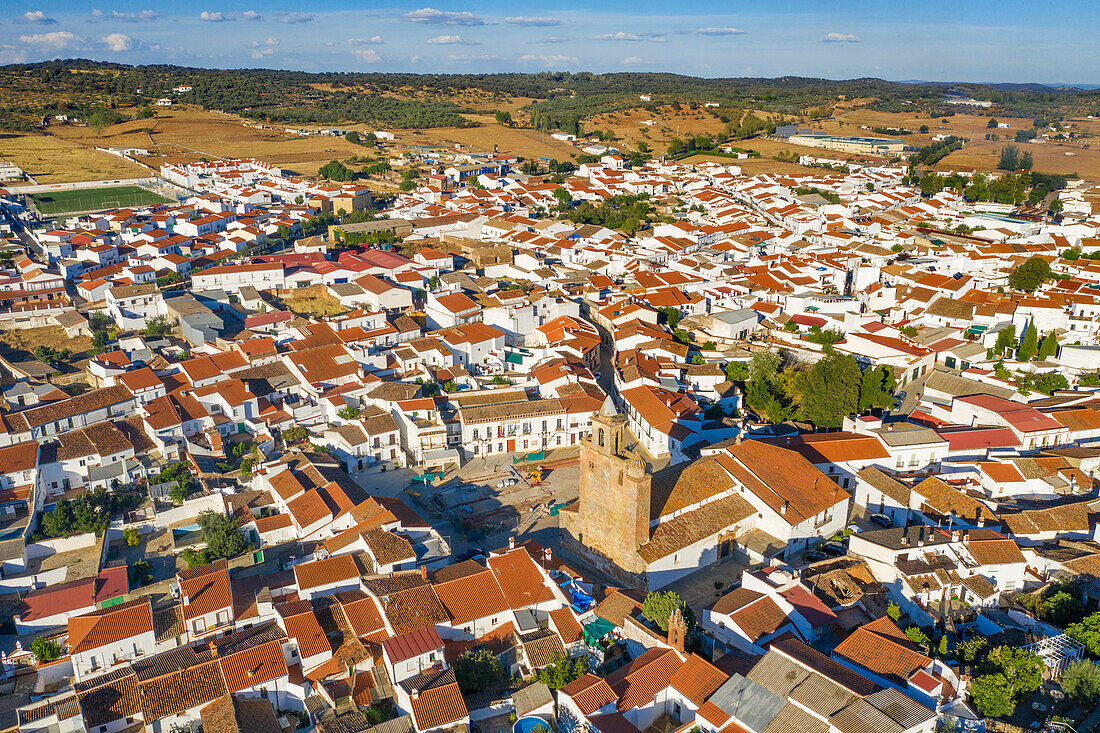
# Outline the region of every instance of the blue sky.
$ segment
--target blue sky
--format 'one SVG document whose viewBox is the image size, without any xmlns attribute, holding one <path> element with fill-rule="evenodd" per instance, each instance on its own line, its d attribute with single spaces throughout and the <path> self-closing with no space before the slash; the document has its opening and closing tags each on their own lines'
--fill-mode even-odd
<svg viewBox="0 0 1100 733">
<path fill-rule="evenodd" d="M 175 2 L 84 0 L 5 0 L 0 5 L 0 64 L 77 57 L 132 63 L 162 63 L 221 68 L 258 67 L 326 71 L 478 72 L 562 70 L 619 71 L 668 71 L 701 76 L 817 76 L 830 78 L 877 77 L 895 80 L 1098 83 L 1100 3 L 1093 0 L 965 0 L 788 2 L 671 2 L 607 0 L 586 4 L 549 2 L 361 2 L 318 0 L 310 5 L 282 0 L 179 0 Z"/>
</svg>

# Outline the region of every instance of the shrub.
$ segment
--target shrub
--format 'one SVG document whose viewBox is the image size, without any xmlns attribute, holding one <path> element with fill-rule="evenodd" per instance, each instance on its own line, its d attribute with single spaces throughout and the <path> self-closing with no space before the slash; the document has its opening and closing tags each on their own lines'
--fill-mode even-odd
<svg viewBox="0 0 1100 733">
<path fill-rule="evenodd" d="M 34 639 L 31 645 L 31 650 L 36 659 L 40 663 L 44 663 L 53 661 L 62 657 L 62 652 L 58 642 L 54 639 L 48 639 L 44 637 L 39 637 Z"/>
<path fill-rule="evenodd" d="M 125 530 L 123 535 L 126 542 L 129 547 L 135 547 L 140 544 L 141 540 L 140 534 L 136 529 L 130 528 Z"/>
</svg>

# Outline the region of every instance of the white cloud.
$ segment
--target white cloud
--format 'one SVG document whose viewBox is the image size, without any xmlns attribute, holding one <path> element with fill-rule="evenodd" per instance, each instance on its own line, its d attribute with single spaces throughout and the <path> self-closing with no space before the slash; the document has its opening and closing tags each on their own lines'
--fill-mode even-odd
<svg viewBox="0 0 1100 733">
<path fill-rule="evenodd" d="M 596 36 L 597 40 L 620 41 L 641 42 L 639 41 L 660 42 L 667 42 L 663 34 L 655 33 L 628 33 L 620 31 L 615 33 L 607 33 Z"/>
<path fill-rule="evenodd" d="M 456 34 L 445 34 L 428 39 L 427 43 L 437 45 L 478 45 L 476 41 L 467 40 Z"/>
<path fill-rule="evenodd" d="M 696 33 L 703 35 L 714 36 L 741 35 L 746 33 L 746 30 L 733 27 L 707 27 L 697 29 Z"/>
<path fill-rule="evenodd" d="M 80 36 L 68 31 L 56 31 L 52 32 L 20 36 L 19 39 L 22 43 L 40 46 L 45 48 L 62 49 L 74 48 L 84 43 L 84 39 Z"/>
<path fill-rule="evenodd" d="M 21 21 L 25 23 L 44 25 L 53 25 L 58 24 L 56 20 L 47 16 L 43 11 L 39 10 L 28 11 L 22 16 Z"/>
<path fill-rule="evenodd" d="M 230 21 L 234 19 L 232 14 L 225 13 L 220 11 L 204 11 L 200 13 L 200 19 L 207 22 L 217 23 Z"/>
<path fill-rule="evenodd" d="M 378 63 L 382 61 L 382 58 L 375 49 L 356 49 L 351 52 L 358 57 L 362 61 L 366 63 Z"/>
<path fill-rule="evenodd" d="M 251 52 L 251 57 L 254 59 L 262 59 L 274 55 L 277 49 L 273 47 L 261 47 Z"/>
<path fill-rule="evenodd" d="M 119 22 L 135 23 L 140 22 L 154 22 L 163 17 L 160 13 L 154 10 L 148 9 L 143 11 L 133 12 L 120 12 L 116 10 L 112 11 L 109 19 Z M 104 14 L 98 10 L 93 10 L 93 16 L 98 19 L 102 18 Z"/>
<path fill-rule="evenodd" d="M 824 42 L 859 42 L 861 39 L 855 35 L 836 32 L 829 32 L 823 39 Z"/>
<path fill-rule="evenodd" d="M 525 54 L 520 57 L 520 61 L 533 62 L 540 62 L 549 65 L 575 65 L 579 63 L 578 58 L 574 56 L 570 56 L 563 54 L 540 55 L 530 54 Z"/>
<path fill-rule="evenodd" d="M 122 33 L 114 33 L 104 36 L 102 40 L 108 49 L 115 52 L 131 51 L 134 47 L 134 42 L 132 38 Z"/>
<path fill-rule="evenodd" d="M 315 20 L 315 15 L 310 13 L 293 12 L 281 14 L 280 21 L 286 24 L 299 24 L 311 22 Z"/>
<path fill-rule="evenodd" d="M 7 45 L 0 45 L 0 64 L 18 63 L 22 63 L 26 61 L 26 54 L 22 51 L 13 46 Z"/>
<path fill-rule="evenodd" d="M 557 26 L 562 22 L 556 18 L 546 17 L 513 16 L 515 17 L 505 17 L 505 23 L 515 25 L 536 27 Z"/>
<path fill-rule="evenodd" d="M 376 35 L 368 38 L 350 38 L 346 41 L 350 45 L 356 46 L 367 45 L 382 45 L 384 42 L 380 35 Z"/>
<path fill-rule="evenodd" d="M 260 48 L 266 46 L 278 46 L 281 42 L 279 38 L 274 37 L 270 37 L 264 41 L 253 41 L 248 44 L 250 48 Z"/>
<path fill-rule="evenodd" d="M 240 19 L 248 21 L 260 21 L 264 18 L 259 12 L 252 10 L 248 10 L 240 13 Z"/>
<path fill-rule="evenodd" d="M 642 58 L 636 56 L 628 57 L 621 62 L 625 65 L 636 65 L 642 63 Z"/>
<path fill-rule="evenodd" d="M 403 19 L 412 22 L 432 24 L 470 26 L 477 26 L 486 24 L 484 19 L 468 11 L 445 11 L 427 7 L 404 14 Z"/>
</svg>

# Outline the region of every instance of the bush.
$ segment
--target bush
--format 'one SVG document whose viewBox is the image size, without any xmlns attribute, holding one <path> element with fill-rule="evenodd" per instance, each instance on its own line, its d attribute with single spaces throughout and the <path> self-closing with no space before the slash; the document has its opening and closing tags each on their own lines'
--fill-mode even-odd
<svg viewBox="0 0 1100 733">
<path fill-rule="evenodd" d="M 248 549 L 248 545 L 240 531 L 240 523 L 238 519 L 210 511 L 200 514 L 197 521 L 202 529 L 202 536 L 214 558 L 229 558 L 237 556 Z"/>
<path fill-rule="evenodd" d="M 43 637 L 38 637 L 32 641 L 31 650 L 36 659 L 40 663 L 47 663 L 59 659 L 62 655 L 61 648 L 56 640 Z"/>
<path fill-rule="evenodd" d="M 1089 703 L 1100 699 L 1100 666 L 1089 660 L 1075 660 L 1068 665 L 1063 675 L 1061 682 L 1062 689 L 1072 698 L 1082 703 Z"/>
<path fill-rule="evenodd" d="M 130 528 L 125 530 L 124 531 L 124 539 L 129 547 L 135 547 L 140 544 L 141 540 L 140 534 L 136 529 Z"/>
<path fill-rule="evenodd" d="M 282 439 L 288 444 L 298 443 L 308 439 L 310 437 L 307 429 L 300 426 L 293 426 L 282 431 Z"/>
<path fill-rule="evenodd" d="M 552 661 L 551 665 L 537 671 L 535 676 L 537 680 L 544 683 L 552 690 L 556 690 L 581 677 L 588 671 L 588 658 L 583 656 L 573 660 L 563 657 L 557 656 Z"/>
<path fill-rule="evenodd" d="M 469 694 L 489 690 L 497 690 L 506 686 L 509 678 L 507 672 L 499 660 L 488 649 L 482 649 L 475 651 L 468 651 L 456 659 L 453 666 L 457 682 L 463 694 Z"/>
<path fill-rule="evenodd" d="M 131 573 L 137 586 L 142 586 L 150 583 L 153 579 L 153 575 L 151 566 L 146 560 L 139 560 L 131 568 Z"/>
</svg>

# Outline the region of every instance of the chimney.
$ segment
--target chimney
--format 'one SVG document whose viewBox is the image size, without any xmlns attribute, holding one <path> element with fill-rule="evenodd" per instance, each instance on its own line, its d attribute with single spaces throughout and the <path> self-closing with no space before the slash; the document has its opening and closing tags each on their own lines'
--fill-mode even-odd
<svg viewBox="0 0 1100 733">
<path fill-rule="evenodd" d="M 976 508 L 976 523 L 978 527 L 985 527 L 985 519 L 983 516 L 983 507 L 979 504 Z"/>
<path fill-rule="evenodd" d="M 785 501 L 781 508 L 781 515 L 786 515 L 789 504 L 789 501 Z"/>
<path fill-rule="evenodd" d="M 965 544 L 969 544 L 970 542 L 970 536 L 969 532 L 963 533 L 960 529 L 960 534 L 962 534 L 963 543 Z"/>
<path fill-rule="evenodd" d="M 418 569 L 422 578 L 426 580 L 427 578 L 427 569 L 425 565 L 420 565 Z"/>
<path fill-rule="evenodd" d="M 686 623 L 683 617 L 682 610 L 678 607 L 672 611 L 668 620 L 668 634 L 667 639 L 668 643 L 673 649 L 682 654 L 685 650 Z"/>
<path fill-rule="evenodd" d="M 887 426 L 887 432 L 892 432 L 894 428 L 893 424 L 892 423 L 888 423 Z"/>
<path fill-rule="evenodd" d="M 552 553 L 550 548 L 543 548 L 543 559 L 544 567 L 549 567 L 552 563 Z"/>
</svg>

